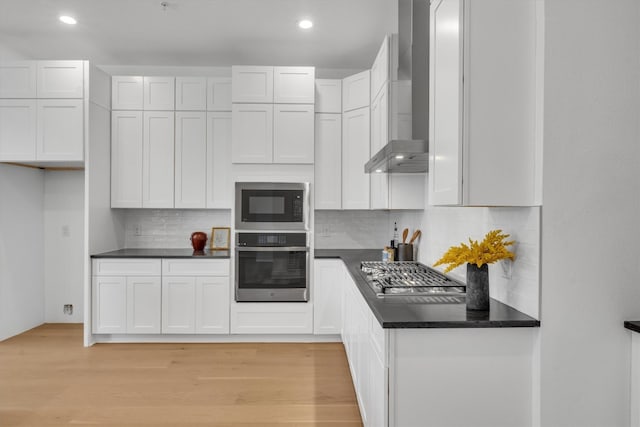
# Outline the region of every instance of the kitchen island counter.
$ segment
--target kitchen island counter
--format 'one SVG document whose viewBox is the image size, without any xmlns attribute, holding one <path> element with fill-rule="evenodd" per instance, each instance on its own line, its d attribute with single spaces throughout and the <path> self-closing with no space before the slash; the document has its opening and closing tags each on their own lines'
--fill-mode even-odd
<svg viewBox="0 0 640 427">
<path fill-rule="evenodd" d="M 212 251 L 208 250 L 197 252 L 190 248 L 127 248 L 91 255 L 92 258 L 190 258 L 197 259 L 201 258 L 212 259 L 230 259 L 230 252 L 225 250 L 220 250 Z"/>
<path fill-rule="evenodd" d="M 315 259 L 341 259 L 373 314 L 383 328 L 490 328 L 539 327 L 541 322 L 497 300 L 491 299 L 489 312 L 482 312 L 466 311 L 466 304 L 450 304 L 416 303 L 403 302 L 404 297 L 378 298 L 367 283 L 360 269 L 360 261 L 367 261 L 380 260 L 382 250 L 368 249 L 315 249 Z"/>
</svg>

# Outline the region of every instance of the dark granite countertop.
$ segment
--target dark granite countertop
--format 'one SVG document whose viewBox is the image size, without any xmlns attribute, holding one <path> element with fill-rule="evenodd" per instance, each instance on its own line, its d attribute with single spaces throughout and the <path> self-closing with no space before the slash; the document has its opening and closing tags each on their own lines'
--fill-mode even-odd
<svg viewBox="0 0 640 427">
<path fill-rule="evenodd" d="M 213 251 L 207 250 L 200 252 L 196 252 L 190 248 L 157 249 L 133 248 L 129 248 L 91 255 L 92 258 L 196 258 L 219 259 L 226 259 L 230 258 L 230 251 Z"/>
<path fill-rule="evenodd" d="M 335 249 L 316 249 L 315 254 L 315 259 L 330 258 L 341 259 L 345 264 L 350 274 L 373 313 L 383 328 L 484 328 L 507 327 L 540 327 L 540 321 L 492 298 L 489 312 L 478 312 L 466 311 L 466 304 L 432 304 L 399 302 L 398 299 L 388 299 L 378 298 L 366 282 L 360 270 L 360 261 L 381 260 L 381 250 Z"/>
<path fill-rule="evenodd" d="M 625 321 L 624 323 L 624 327 L 632 331 L 640 333 L 640 321 Z"/>
</svg>

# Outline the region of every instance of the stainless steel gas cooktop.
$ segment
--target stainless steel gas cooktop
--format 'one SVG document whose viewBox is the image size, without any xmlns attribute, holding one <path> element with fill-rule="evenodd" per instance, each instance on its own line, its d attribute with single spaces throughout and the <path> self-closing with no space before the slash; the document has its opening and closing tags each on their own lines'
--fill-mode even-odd
<svg viewBox="0 0 640 427">
<path fill-rule="evenodd" d="M 422 302 L 439 303 L 464 303 L 466 288 L 464 284 L 449 278 L 437 271 L 417 262 L 397 262 L 363 261 L 360 266 L 367 282 L 379 298 L 398 296 L 427 297 L 418 299 Z"/>
</svg>

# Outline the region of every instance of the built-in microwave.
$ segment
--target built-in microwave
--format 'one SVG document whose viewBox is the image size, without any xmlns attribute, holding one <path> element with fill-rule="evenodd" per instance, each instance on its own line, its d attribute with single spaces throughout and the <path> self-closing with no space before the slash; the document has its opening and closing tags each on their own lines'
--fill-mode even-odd
<svg viewBox="0 0 640 427">
<path fill-rule="evenodd" d="M 237 182 L 235 196 L 235 225 L 237 230 L 270 230 L 274 231 L 285 230 L 293 230 L 308 231 L 309 203 L 309 183 L 289 183 Z"/>
</svg>

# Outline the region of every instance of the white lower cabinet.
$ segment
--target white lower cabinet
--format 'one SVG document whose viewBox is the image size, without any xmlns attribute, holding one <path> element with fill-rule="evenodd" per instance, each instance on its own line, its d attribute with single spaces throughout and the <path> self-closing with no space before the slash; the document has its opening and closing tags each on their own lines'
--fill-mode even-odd
<svg viewBox="0 0 640 427">
<path fill-rule="evenodd" d="M 229 334 L 229 260 L 155 259 L 105 259 L 93 260 L 92 303 L 92 333 L 101 334 Z"/>
<path fill-rule="evenodd" d="M 342 290 L 344 270 L 344 265 L 340 260 L 324 259 L 318 259 L 314 261 L 314 280 L 313 287 L 314 309 L 314 334 L 340 334 L 342 327 Z"/>
<path fill-rule="evenodd" d="M 387 360 L 388 342 L 387 331 L 381 328 L 348 272 L 345 269 L 341 283 L 343 287 L 343 323 L 342 336 L 346 351 L 362 419 L 364 425 L 374 427 L 388 427 L 388 364 Z"/>
<path fill-rule="evenodd" d="M 231 315 L 231 333 L 244 334 L 309 334 L 313 332 L 313 307 L 311 303 L 304 303 L 300 302 L 292 303 L 262 303 L 245 302 L 232 304 Z"/>
<path fill-rule="evenodd" d="M 127 277 L 126 282 L 127 294 L 126 298 L 127 314 L 127 333 L 141 333 L 156 334 L 160 333 L 161 329 L 160 321 L 161 281 L 160 277 Z"/>
<path fill-rule="evenodd" d="M 139 333 L 154 334 L 160 332 L 160 302 L 161 298 L 160 283 L 160 260 L 150 259 L 101 259 L 93 261 L 92 300 L 92 329 L 94 333 L 103 334 L 134 334 Z"/>
</svg>

